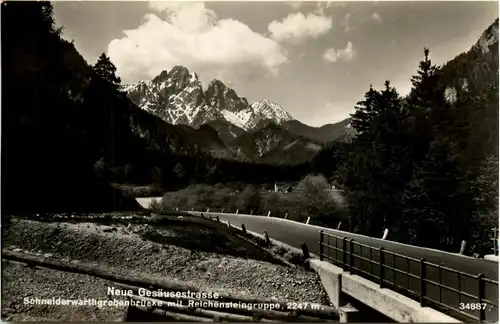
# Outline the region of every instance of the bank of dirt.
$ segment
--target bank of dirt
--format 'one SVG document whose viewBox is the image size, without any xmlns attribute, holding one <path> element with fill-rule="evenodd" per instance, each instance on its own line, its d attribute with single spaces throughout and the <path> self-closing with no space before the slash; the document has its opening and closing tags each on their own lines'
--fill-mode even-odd
<svg viewBox="0 0 500 324">
<path fill-rule="evenodd" d="M 129 274 L 172 282 L 197 287 L 202 290 L 284 300 L 305 301 L 328 305 L 328 299 L 316 274 L 303 268 L 290 266 L 271 253 L 237 236 L 218 231 L 214 226 L 188 220 L 174 221 L 159 228 L 144 224 L 123 224 L 104 225 L 88 222 L 42 222 L 13 218 L 11 227 L 3 233 L 3 248 L 19 252 L 33 253 L 50 259 L 98 266 L 125 275 Z M 108 299 L 107 290 L 111 282 L 90 276 L 40 268 L 31 268 L 22 264 L 3 260 L 2 319 L 13 321 L 75 320 L 82 321 L 119 321 L 124 320 L 126 309 L 122 307 L 31 305 L 23 303 L 25 298 Z"/>
</svg>

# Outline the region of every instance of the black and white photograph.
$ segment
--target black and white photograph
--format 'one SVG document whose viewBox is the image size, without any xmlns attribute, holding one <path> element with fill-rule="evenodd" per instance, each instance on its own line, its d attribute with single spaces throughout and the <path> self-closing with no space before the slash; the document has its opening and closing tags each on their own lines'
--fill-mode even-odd
<svg viewBox="0 0 500 324">
<path fill-rule="evenodd" d="M 7 0 L 1 2 L 1 212 L 2 241 L 1 320 L 5 322 L 255 322 L 498 323 L 499 305 L 499 1 L 44 1 Z"/>
</svg>

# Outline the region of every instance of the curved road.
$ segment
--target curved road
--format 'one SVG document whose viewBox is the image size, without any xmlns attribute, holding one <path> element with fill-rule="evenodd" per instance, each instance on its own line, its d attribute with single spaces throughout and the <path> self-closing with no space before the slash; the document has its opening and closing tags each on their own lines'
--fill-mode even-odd
<svg viewBox="0 0 500 324">
<path fill-rule="evenodd" d="M 482 273 L 486 278 L 498 281 L 498 262 L 468 257 L 451 253 L 408 245 L 355 234 L 347 232 L 314 226 L 283 219 L 263 216 L 236 214 L 229 214 L 209 212 L 210 215 L 219 216 L 220 220 L 225 221 L 229 220 L 232 225 L 239 226 L 244 224 L 249 231 L 260 233 L 267 232 L 271 238 L 298 248 L 304 243 L 308 245 L 310 252 L 319 255 L 319 230 L 341 237 L 351 238 L 356 242 L 378 248 L 383 247 L 385 250 L 420 260 L 422 258 L 431 263 L 463 272 L 475 276 Z M 460 284 L 461 290 L 477 296 L 478 292 L 477 280 L 470 279 L 462 275 L 459 281 L 458 275 L 444 270 L 440 271 L 432 267 L 427 267 L 427 279 L 437 282 L 441 281 L 445 285 L 458 289 Z M 442 289 L 440 293 L 438 288 L 429 284 L 427 288 L 427 295 L 433 299 L 454 307 L 459 308 L 460 303 L 471 303 L 478 302 L 463 296 L 459 301 L 458 294 Z M 420 285 L 417 279 L 408 280 L 406 275 L 398 274 L 386 269 L 384 278 L 405 288 L 409 288 L 417 294 L 420 290 Z M 395 264 L 397 269 L 419 275 L 420 264 L 416 262 L 408 262 L 404 259 L 386 256 L 385 263 L 391 266 Z M 487 284 L 485 288 L 486 298 L 498 305 L 498 285 Z M 487 321 L 498 321 L 498 308 L 487 307 L 486 316 Z M 358 259 L 355 264 L 368 272 L 372 273 L 378 277 L 379 269 L 375 266 L 369 267 L 368 263 L 361 263 Z M 359 252 L 359 245 L 353 249 L 357 254 L 361 253 L 364 257 L 370 257 L 370 252 L 368 248 L 364 248 Z M 147 207 L 152 198 L 137 199 L 141 205 Z M 341 247 L 342 241 L 331 238 L 329 245 Z M 333 250 L 328 254 L 337 260 L 341 260 L 340 253 L 337 257 Z M 378 261 L 378 253 L 373 251 L 373 259 Z M 467 310 L 463 310 L 477 316 L 478 312 Z M 195 211 L 195 216 L 201 213 Z"/>
</svg>

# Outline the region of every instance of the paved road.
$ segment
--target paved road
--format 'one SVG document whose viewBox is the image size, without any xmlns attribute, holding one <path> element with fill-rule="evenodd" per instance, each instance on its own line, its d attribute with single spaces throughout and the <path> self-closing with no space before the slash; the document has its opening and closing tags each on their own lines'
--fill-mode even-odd
<svg viewBox="0 0 500 324">
<path fill-rule="evenodd" d="M 248 230 L 259 233 L 265 231 L 274 239 L 298 248 L 305 242 L 312 253 L 319 254 L 319 231 L 323 230 L 337 236 L 351 238 L 355 241 L 378 249 L 382 246 L 385 250 L 420 260 L 422 257 L 428 262 L 473 275 L 484 274 L 486 278 L 498 281 L 498 263 L 488 260 L 472 258 L 436 250 L 417 247 L 354 234 L 347 232 L 318 227 L 295 222 L 278 218 L 251 215 L 214 213 L 210 212 L 209 214 L 218 216 L 223 222 L 229 220 L 233 225 L 240 226 L 244 224 Z M 459 281 L 458 275 L 444 270 L 440 271 L 436 268 L 427 267 L 427 278 L 432 281 L 439 282 L 439 276 L 443 285 L 459 288 L 473 295 L 477 295 L 478 288 L 477 281 L 462 276 Z M 476 301 L 463 297 L 459 300 L 457 294 L 443 289 L 441 293 L 435 286 L 427 285 L 427 295 L 433 299 L 454 307 L 459 308 L 460 303 L 471 303 Z M 386 279 L 419 294 L 420 286 L 418 279 L 408 280 L 406 276 L 386 269 Z M 397 269 L 419 275 L 420 266 L 418 262 L 408 262 L 401 258 L 386 257 L 384 262 L 390 265 L 396 265 Z M 485 288 L 486 298 L 498 305 L 498 286 L 487 284 Z M 378 269 L 375 265 L 370 269 L 369 263 L 357 260 L 355 264 L 359 267 L 378 276 Z M 487 321 L 498 321 L 498 309 L 488 307 L 486 317 Z M 366 257 L 370 258 L 370 251 L 366 248 L 359 249 L 359 246 L 355 246 L 354 251 Z M 341 240 L 331 239 L 329 245 L 341 247 Z M 341 260 L 340 254 L 336 256 L 335 251 L 331 251 L 330 255 L 337 260 Z M 378 260 L 378 253 L 372 251 L 373 260 Z M 463 310 L 477 316 L 478 312 Z M 148 200 L 143 200 L 140 204 L 145 204 Z"/>
</svg>

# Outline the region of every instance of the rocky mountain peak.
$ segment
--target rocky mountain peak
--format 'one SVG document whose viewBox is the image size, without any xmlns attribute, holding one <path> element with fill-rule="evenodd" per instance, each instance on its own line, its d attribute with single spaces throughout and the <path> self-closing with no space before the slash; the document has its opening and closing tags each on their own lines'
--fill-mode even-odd
<svg viewBox="0 0 500 324">
<path fill-rule="evenodd" d="M 186 67 L 180 66 L 174 66 L 170 71 L 168 74 L 168 77 L 171 81 L 171 86 L 173 86 L 177 92 L 182 90 L 190 83 L 198 81 L 197 77 L 194 73 L 190 73 L 188 69 Z"/>
<path fill-rule="evenodd" d="M 160 74 L 153 79 L 152 82 L 156 83 L 160 83 L 165 81 L 169 78 L 169 74 L 167 70 L 163 70 Z"/>
<path fill-rule="evenodd" d="M 219 80 L 215 79 L 211 81 L 210 82 L 205 92 L 205 96 L 208 98 L 220 98 L 224 97 L 225 93 L 227 90 L 227 88 L 223 82 Z"/>
<path fill-rule="evenodd" d="M 248 109 L 248 102 L 246 98 L 240 97 L 237 94 L 233 89 L 229 88 L 221 81 L 215 79 L 210 82 L 208 87 L 205 92 L 205 96 L 210 106 L 214 107 L 220 111 L 227 110 L 231 112 L 239 112 Z"/>
<path fill-rule="evenodd" d="M 220 88 L 225 89 L 226 87 L 226 85 L 221 81 L 217 79 L 213 79 L 208 85 L 207 89 L 212 89 L 210 88 L 218 89 Z"/>
<path fill-rule="evenodd" d="M 178 65 L 173 67 L 169 73 L 169 77 L 174 77 L 178 75 L 183 76 L 189 74 L 189 70 L 186 67 Z"/>
<path fill-rule="evenodd" d="M 250 130 L 263 121 L 273 122 L 280 124 L 285 121 L 293 118 L 277 104 L 269 100 L 265 100 L 250 105 L 246 98 L 239 96 L 235 90 L 226 86 L 223 81 L 215 79 L 210 82 L 205 92 L 196 73 L 190 71 L 184 66 L 175 66 L 171 69 L 163 71 L 151 81 L 140 81 L 134 84 L 123 86 L 122 90 L 126 92 L 129 98 L 140 107 L 172 124 L 185 124 L 196 127 L 208 122 L 219 121 L 244 130 Z"/>
<path fill-rule="evenodd" d="M 278 104 L 268 99 L 264 99 L 266 100 L 259 101 L 252 104 L 251 106 L 255 113 L 264 116 L 268 119 L 275 120 L 279 124 L 283 123 L 283 122 L 295 119 Z"/>
</svg>

